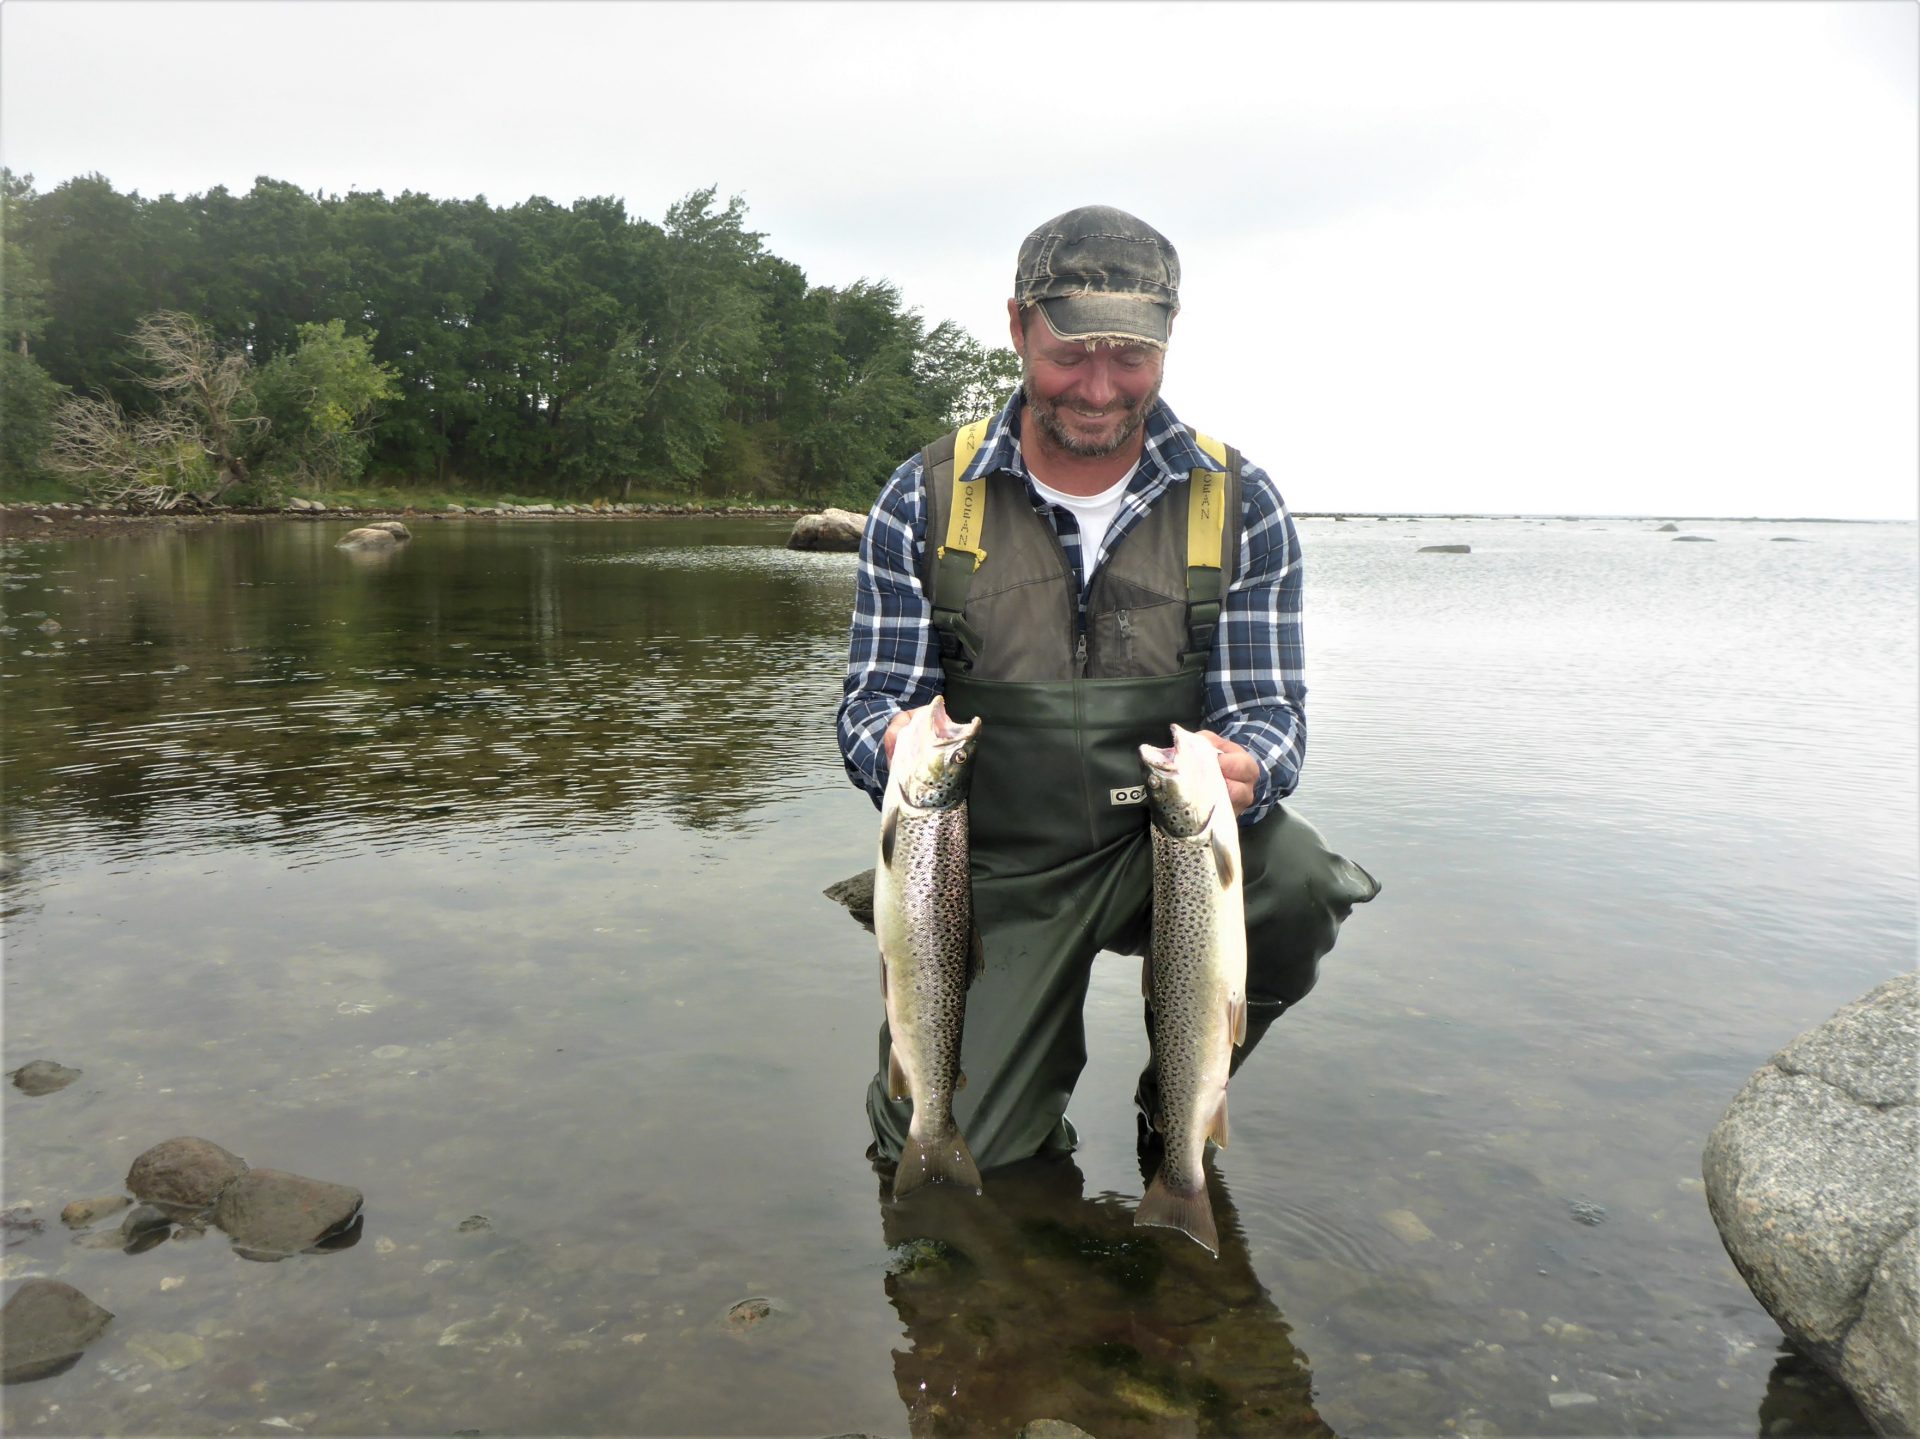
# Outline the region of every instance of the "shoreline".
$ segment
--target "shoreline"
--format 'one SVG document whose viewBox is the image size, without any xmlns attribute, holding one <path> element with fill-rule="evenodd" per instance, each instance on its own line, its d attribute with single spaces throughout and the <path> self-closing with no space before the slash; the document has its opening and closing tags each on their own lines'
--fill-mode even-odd
<svg viewBox="0 0 1920 1439">
<path fill-rule="evenodd" d="M 397 519 L 411 524 L 477 520 L 606 521 L 701 518 L 797 519 L 826 508 L 778 504 L 646 504 L 592 505 L 559 504 L 474 506 L 429 511 L 406 505 L 349 508 L 219 507 L 208 510 L 166 512 L 108 509 L 74 501 L 0 501 L 0 544 L 92 537 L 155 527 L 187 527 L 266 520 L 357 525 L 376 519 Z M 1490 521 L 1732 524 L 1913 525 L 1915 520 L 1801 516 L 1796 517 L 1485 512 L 1409 512 L 1293 511 L 1293 519 L 1343 522 Z"/>
</svg>

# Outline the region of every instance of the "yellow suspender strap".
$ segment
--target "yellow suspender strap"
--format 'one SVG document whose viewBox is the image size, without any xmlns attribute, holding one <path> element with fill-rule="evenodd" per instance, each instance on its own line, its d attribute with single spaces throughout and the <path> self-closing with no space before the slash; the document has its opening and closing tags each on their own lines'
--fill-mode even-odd
<svg viewBox="0 0 1920 1439">
<path fill-rule="evenodd" d="M 1180 658 L 1185 669 L 1203 673 L 1208 665 L 1223 595 L 1221 560 L 1229 485 L 1228 456 L 1226 445 L 1196 431 L 1192 437 L 1201 449 L 1224 468 L 1217 471 L 1196 468 L 1188 473 L 1189 501 L 1187 532 L 1187 559 L 1188 643 Z"/>
<path fill-rule="evenodd" d="M 1227 449 L 1223 443 L 1196 431 L 1192 437 L 1204 452 L 1223 467 L 1220 471 L 1196 469 L 1189 474 L 1189 500 L 1187 566 L 1219 570 L 1225 521 L 1225 498 L 1227 490 Z"/>
<path fill-rule="evenodd" d="M 978 542 L 983 530 L 988 485 L 984 477 L 966 482 L 964 477 L 986 434 L 990 417 L 962 427 L 956 435 L 953 463 L 953 486 L 945 542 L 937 551 L 943 561 L 950 552 L 972 555 L 972 569 L 977 570 L 986 557 Z"/>
</svg>

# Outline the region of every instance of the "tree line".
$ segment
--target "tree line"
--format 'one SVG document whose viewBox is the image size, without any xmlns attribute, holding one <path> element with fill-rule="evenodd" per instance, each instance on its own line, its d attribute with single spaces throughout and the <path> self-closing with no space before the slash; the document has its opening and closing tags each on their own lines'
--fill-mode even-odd
<svg viewBox="0 0 1920 1439">
<path fill-rule="evenodd" d="M 38 194 L 30 177 L 0 170 L 0 479 L 60 472 L 89 492 L 140 502 L 171 492 L 266 504 L 296 487 L 374 481 L 418 488 L 617 499 L 645 493 L 846 501 L 862 509 L 898 459 L 945 428 L 993 409 L 1019 374 L 1012 351 L 982 347 L 953 322 L 928 324 L 884 279 L 824 287 L 766 248 L 740 200 L 696 189 L 653 223 L 608 196 L 561 205 L 539 196 L 513 206 L 374 191 L 325 196 L 264 176 L 243 196 L 219 187 L 188 197 L 124 195 L 96 173 Z"/>
</svg>

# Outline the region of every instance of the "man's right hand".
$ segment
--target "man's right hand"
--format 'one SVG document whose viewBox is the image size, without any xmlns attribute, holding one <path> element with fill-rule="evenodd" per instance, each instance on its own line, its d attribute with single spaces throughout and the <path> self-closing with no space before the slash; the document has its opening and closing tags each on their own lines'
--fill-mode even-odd
<svg viewBox="0 0 1920 1439">
<path fill-rule="evenodd" d="M 913 715 L 917 712 L 917 708 L 912 710 L 902 710 L 893 717 L 883 735 L 881 746 L 889 767 L 891 766 L 894 750 L 900 735 L 910 724 Z"/>
</svg>

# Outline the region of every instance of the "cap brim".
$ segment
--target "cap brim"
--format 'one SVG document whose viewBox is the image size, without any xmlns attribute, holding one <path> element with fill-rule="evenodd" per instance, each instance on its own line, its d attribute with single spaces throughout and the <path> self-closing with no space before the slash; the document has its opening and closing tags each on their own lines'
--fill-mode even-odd
<svg viewBox="0 0 1920 1439">
<path fill-rule="evenodd" d="M 1120 338 L 1164 348 L 1169 340 L 1172 311 L 1166 306 L 1151 300 L 1133 297 L 1092 294 L 1039 300 L 1038 306 L 1050 330 L 1061 340 L 1080 341 Z"/>
</svg>

